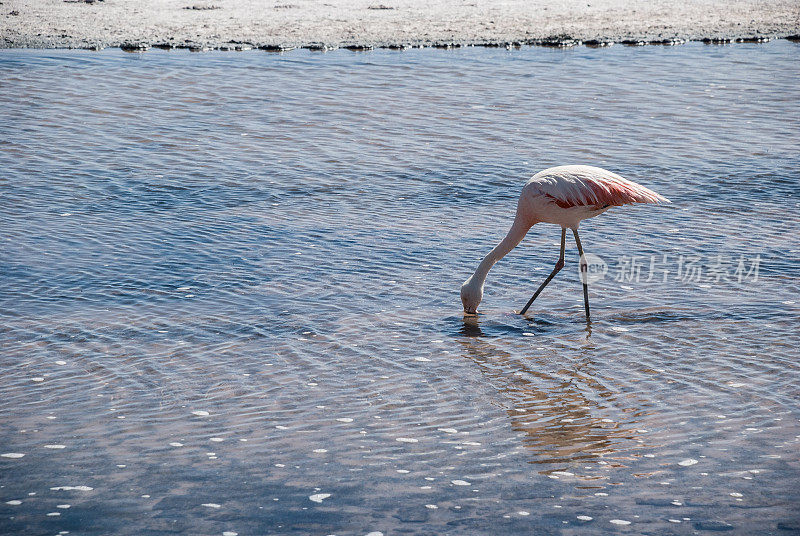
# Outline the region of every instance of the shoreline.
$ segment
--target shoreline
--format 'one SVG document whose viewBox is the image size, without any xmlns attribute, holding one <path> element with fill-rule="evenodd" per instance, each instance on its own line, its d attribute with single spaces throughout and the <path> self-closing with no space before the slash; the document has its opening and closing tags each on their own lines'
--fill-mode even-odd
<svg viewBox="0 0 800 536">
<path fill-rule="evenodd" d="M 778 40 L 784 40 L 800 43 L 800 35 L 792 35 L 781 37 L 704 38 L 700 39 L 671 39 L 646 41 L 640 40 L 627 40 L 617 41 L 589 39 L 585 41 L 573 39 L 569 36 L 556 36 L 542 40 L 531 40 L 524 42 L 448 42 L 396 44 L 392 43 L 372 45 L 364 45 L 352 44 L 339 46 L 320 43 L 312 43 L 295 46 L 291 45 L 258 45 L 253 43 L 232 41 L 224 44 L 200 44 L 190 43 L 173 45 L 169 43 L 127 42 L 118 45 L 54 46 L 0 46 L 0 51 L 23 50 L 77 50 L 100 51 L 108 49 L 118 49 L 124 52 L 137 53 L 145 52 L 151 49 L 166 50 L 187 50 L 191 52 L 234 51 L 243 51 L 260 50 L 268 52 L 282 53 L 297 50 L 307 50 L 321 52 L 331 52 L 337 50 L 349 50 L 355 52 L 366 52 L 376 50 L 393 50 L 398 51 L 427 48 L 449 50 L 474 47 L 481 48 L 504 48 L 508 50 L 526 47 L 539 47 L 559 49 L 566 49 L 578 47 L 597 48 L 607 48 L 615 45 L 633 47 L 656 46 L 676 46 L 692 43 L 711 45 L 762 44 Z"/>
<path fill-rule="evenodd" d="M 422 48 L 455 48 L 467 46 L 500 47 L 540 46 L 553 47 L 627 45 L 675 45 L 694 40 L 718 45 L 737 42 L 763 42 L 780 38 L 800 41 L 800 5 L 794 0 L 736 0 L 729 2 L 706 0 L 585 0 L 581 1 L 509 0 L 500 4 L 487 0 L 443 0 L 431 6 L 423 0 L 292 0 L 298 4 L 265 3 L 253 0 L 155 0 L 4 0 L 0 5 L 0 48 L 81 49 L 119 48 L 137 52 L 152 48 L 183 48 L 196 51 L 258 49 L 280 51 L 302 48 L 313 50 L 349 49 L 353 50 Z"/>
</svg>

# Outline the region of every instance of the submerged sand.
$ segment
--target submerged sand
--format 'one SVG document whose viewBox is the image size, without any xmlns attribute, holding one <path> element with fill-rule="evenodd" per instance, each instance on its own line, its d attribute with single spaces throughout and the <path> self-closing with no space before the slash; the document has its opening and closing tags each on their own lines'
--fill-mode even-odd
<svg viewBox="0 0 800 536">
<path fill-rule="evenodd" d="M 0 47 L 60 48 L 64 47 L 97 48 L 123 45 L 234 48 L 238 45 L 269 48 L 316 47 L 362 47 L 423 45 L 533 43 L 543 40 L 556 44 L 577 40 L 596 42 L 641 42 L 701 39 L 732 40 L 737 38 L 784 37 L 800 32 L 800 3 L 796 0 L 559 0 L 445 0 L 434 2 L 421 0 L 135 0 L 3 0 L 0 4 Z"/>
</svg>

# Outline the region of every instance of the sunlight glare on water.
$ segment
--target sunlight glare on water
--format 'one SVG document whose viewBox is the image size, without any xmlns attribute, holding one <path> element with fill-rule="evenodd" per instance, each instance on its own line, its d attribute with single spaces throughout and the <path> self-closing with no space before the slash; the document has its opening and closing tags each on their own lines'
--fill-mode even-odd
<svg viewBox="0 0 800 536">
<path fill-rule="evenodd" d="M 187 534 L 554 533 L 562 531 L 656 533 L 733 529 L 742 534 L 800 528 L 798 358 L 800 138 L 798 45 L 781 41 L 761 45 L 499 50 L 250 53 L 0 51 L 0 165 L 0 270 L 0 533 Z M 618 208 L 581 226 L 583 246 L 606 263 L 607 273 L 590 287 L 594 322 L 586 326 L 574 247 L 569 247 L 566 266 L 525 317 L 516 314 L 558 258 L 558 228 L 542 224 L 490 273 L 480 317 L 462 317 L 458 287 L 509 228 L 521 184 L 536 171 L 568 162 L 604 166 L 671 198 L 673 205 Z"/>
</svg>

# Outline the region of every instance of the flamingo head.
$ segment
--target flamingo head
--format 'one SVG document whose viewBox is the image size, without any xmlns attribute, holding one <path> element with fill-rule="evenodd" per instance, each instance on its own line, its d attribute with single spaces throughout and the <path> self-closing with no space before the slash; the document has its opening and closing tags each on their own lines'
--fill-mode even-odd
<svg viewBox="0 0 800 536">
<path fill-rule="evenodd" d="M 483 282 L 472 277 L 470 277 L 462 284 L 460 294 L 465 314 L 475 314 L 483 296 Z"/>
</svg>

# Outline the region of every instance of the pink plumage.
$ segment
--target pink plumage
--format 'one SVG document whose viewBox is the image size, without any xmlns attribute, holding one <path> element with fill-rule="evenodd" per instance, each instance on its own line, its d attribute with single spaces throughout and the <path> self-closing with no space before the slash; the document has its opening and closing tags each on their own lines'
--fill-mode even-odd
<svg viewBox="0 0 800 536">
<path fill-rule="evenodd" d="M 560 256 L 553 271 L 521 311 L 523 315 L 543 289 L 564 265 L 566 229 L 572 230 L 581 260 L 582 273 L 586 272 L 586 262 L 578 234 L 578 227 L 581 221 L 600 215 L 611 207 L 635 203 L 669 203 L 668 199 L 645 187 L 604 169 L 590 166 L 572 165 L 549 168 L 540 172 L 527 181 L 520 196 L 514 221 L 505 238 L 483 258 L 475 272 L 461 286 L 461 297 L 464 311 L 469 314 L 475 313 L 482 299 L 484 282 L 492 266 L 519 244 L 532 226 L 542 222 L 556 224 L 562 228 Z M 589 319 L 588 285 L 585 280 L 583 284 L 586 318 Z"/>
<path fill-rule="evenodd" d="M 604 169 L 590 166 L 578 166 L 574 165 L 550 168 L 536 174 L 526 183 L 526 189 L 538 191 L 542 195 L 551 198 L 555 204 L 562 208 L 597 205 L 602 206 L 620 206 L 633 203 L 652 203 L 669 202 L 666 198 L 645 187 Z"/>
</svg>

